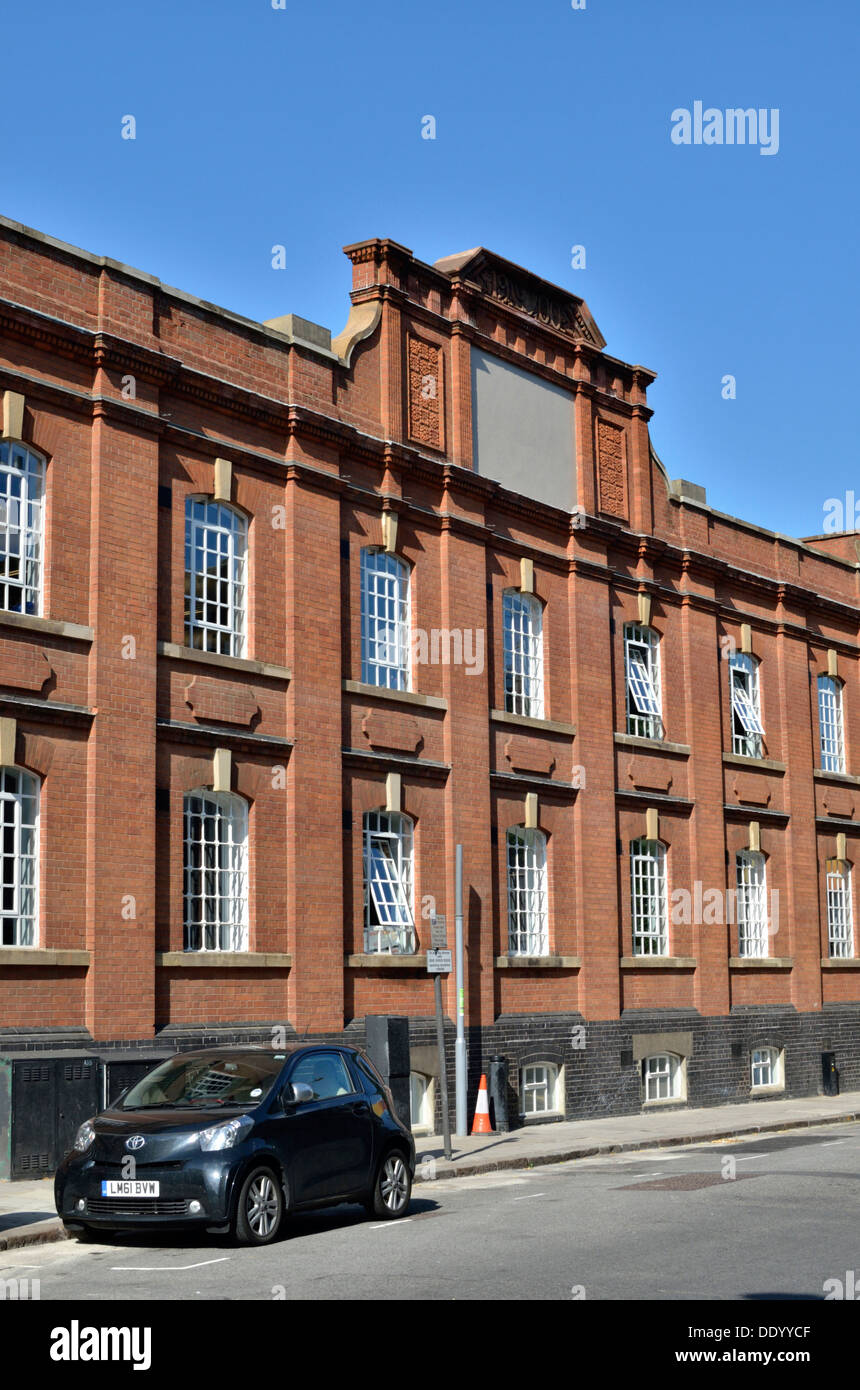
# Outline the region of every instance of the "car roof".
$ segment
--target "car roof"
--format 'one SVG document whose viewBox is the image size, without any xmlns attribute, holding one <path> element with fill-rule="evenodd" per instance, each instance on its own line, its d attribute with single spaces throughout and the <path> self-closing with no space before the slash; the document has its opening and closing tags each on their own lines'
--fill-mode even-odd
<svg viewBox="0 0 860 1390">
<path fill-rule="evenodd" d="M 324 1050 L 330 1051 L 335 1050 L 354 1055 L 359 1055 L 359 1049 L 346 1044 L 321 1042 L 315 1043 L 294 1042 L 278 1048 L 243 1044 L 235 1045 L 229 1044 L 180 1051 L 163 1060 L 172 1060 L 176 1057 L 196 1057 L 200 1058 L 232 1056 L 237 1057 L 270 1056 L 285 1062 L 296 1055 Z"/>
</svg>

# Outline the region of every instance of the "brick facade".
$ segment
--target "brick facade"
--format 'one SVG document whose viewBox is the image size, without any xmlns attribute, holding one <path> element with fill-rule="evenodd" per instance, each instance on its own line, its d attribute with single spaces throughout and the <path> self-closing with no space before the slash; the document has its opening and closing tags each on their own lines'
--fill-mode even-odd
<svg viewBox="0 0 860 1390">
<path fill-rule="evenodd" d="M 255 324 L 164 286 L 151 277 L 0 220 L 0 391 L 24 396 L 23 442 L 46 459 L 44 582 L 40 617 L 0 612 L 0 718 L 14 720 L 15 762 L 40 780 L 39 926 L 36 948 L 0 948 L 0 1047 L 175 1045 L 203 1036 L 267 1036 L 275 1024 L 299 1034 L 361 1036 L 365 1014 L 406 1014 L 422 1056 L 432 1041 L 432 984 L 425 970 L 429 898 L 453 927 L 453 847 L 465 847 L 466 1023 L 474 1080 L 497 1050 L 516 1068 L 529 1058 L 563 1065 L 568 1114 L 623 1113 L 641 1104 L 636 1034 L 692 1033 L 687 1101 L 711 1105 L 749 1095 L 749 1048 L 763 1041 L 785 1050 L 785 1094 L 813 1094 L 820 1084 L 820 1051 L 835 1048 L 844 1086 L 860 1086 L 860 959 L 828 961 L 824 866 L 844 833 L 851 862 L 860 836 L 858 566 L 843 538 L 795 541 L 710 510 L 699 488 L 670 481 L 650 445 L 646 396 L 653 372 L 612 359 L 583 301 L 481 250 L 427 266 L 398 244 L 378 239 L 346 248 L 354 269 L 351 316 L 339 337 L 295 317 Z M 657 967 L 634 958 L 627 847 L 644 832 L 647 809 L 657 809 L 670 888 L 732 888 L 732 859 L 756 823 L 781 908 L 770 961 L 738 963 L 737 925 L 672 924 L 668 960 Z M 577 512 L 536 501 L 473 467 L 477 429 L 470 353 L 475 349 L 570 396 Z M 183 959 L 183 796 L 213 783 L 214 750 L 229 749 L 232 788 L 249 803 L 249 958 Z M 230 462 L 230 504 L 248 519 L 247 656 L 233 659 L 188 650 L 184 633 L 185 498 L 215 494 L 216 458 Z M 410 569 L 412 626 L 428 633 L 482 634 L 483 661 L 416 660 L 409 692 L 385 692 L 361 684 L 360 550 L 387 543 L 383 515 L 396 518 L 395 552 Z M 361 816 L 384 805 L 390 773 L 400 775 L 402 811 L 415 822 L 416 961 L 365 956 Z M 506 829 L 521 823 L 530 791 L 548 844 L 549 960 L 535 965 L 507 958 Z M 543 610 L 544 720 L 505 714 L 502 595 L 521 584 L 526 560 Z M 625 734 L 624 623 L 639 621 L 645 598 L 660 641 L 665 739 L 657 742 Z M 733 758 L 726 651 L 742 649 L 746 624 L 760 669 L 765 757 Z M 820 772 L 816 678 L 835 665 L 844 686 L 846 775 Z M 585 1023 L 585 1050 L 571 1047 L 571 1029 Z M 446 979 L 446 1013 L 454 1018 L 454 978 Z"/>
</svg>

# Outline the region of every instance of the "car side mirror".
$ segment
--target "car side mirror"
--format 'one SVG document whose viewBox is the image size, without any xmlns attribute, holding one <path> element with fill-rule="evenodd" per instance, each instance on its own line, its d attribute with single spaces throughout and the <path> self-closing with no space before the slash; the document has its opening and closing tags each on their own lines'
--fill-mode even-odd
<svg viewBox="0 0 860 1390">
<path fill-rule="evenodd" d="M 309 1085 L 299 1082 L 287 1086 L 283 1094 L 283 1101 L 285 1105 L 299 1105 L 314 1100 L 314 1091 Z"/>
</svg>

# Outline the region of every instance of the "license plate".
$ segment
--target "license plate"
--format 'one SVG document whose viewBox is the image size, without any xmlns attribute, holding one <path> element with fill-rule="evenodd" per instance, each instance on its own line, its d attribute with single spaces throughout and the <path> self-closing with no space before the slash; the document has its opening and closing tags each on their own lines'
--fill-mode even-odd
<svg viewBox="0 0 860 1390">
<path fill-rule="evenodd" d="M 159 1197 L 159 1181 L 129 1180 L 103 1180 L 101 1184 L 101 1196 L 106 1197 Z"/>
</svg>

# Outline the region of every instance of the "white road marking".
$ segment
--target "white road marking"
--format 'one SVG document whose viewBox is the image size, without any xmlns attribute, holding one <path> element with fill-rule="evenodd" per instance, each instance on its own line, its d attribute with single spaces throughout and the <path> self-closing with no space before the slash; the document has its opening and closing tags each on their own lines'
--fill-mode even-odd
<svg viewBox="0 0 860 1390">
<path fill-rule="evenodd" d="M 526 1194 L 512 1199 L 515 1201 L 528 1200 L 546 1195 L 543 1191 L 538 1193 Z"/>
<path fill-rule="evenodd" d="M 111 1267 L 112 1272 L 116 1271 L 127 1272 L 163 1272 L 184 1271 L 218 1263 L 228 1261 L 231 1257 L 220 1257 L 216 1259 L 191 1264 L 186 1266 L 174 1266 L 152 1267 L 145 1266 L 137 1267 Z"/>
<path fill-rule="evenodd" d="M 412 1218 L 403 1218 L 396 1222 L 386 1222 L 370 1227 L 371 1230 L 392 1229 L 411 1223 Z"/>
</svg>

